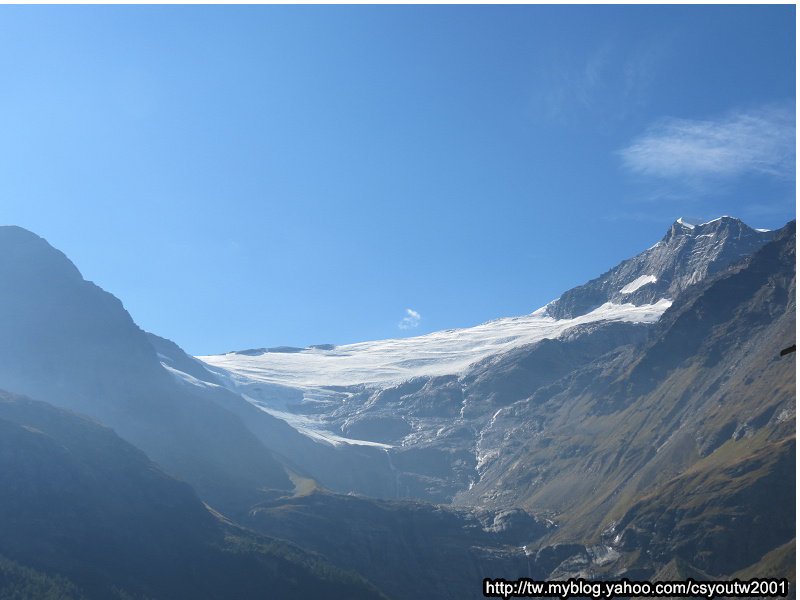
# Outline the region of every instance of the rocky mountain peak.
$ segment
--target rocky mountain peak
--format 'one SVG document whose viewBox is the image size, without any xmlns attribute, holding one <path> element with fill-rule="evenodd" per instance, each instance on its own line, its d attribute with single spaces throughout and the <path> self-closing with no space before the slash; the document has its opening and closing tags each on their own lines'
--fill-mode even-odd
<svg viewBox="0 0 800 600">
<path fill-rule="evenodd" d="M 756 230 L 750 227 L 740 219 L 725 215 L 704 223 L 696 224 L 691 222 L 683 217 L 679 218 L 672 224 L 662 240 L 665 243 L 677 238 L 687 237 L 692 238 L 710 235 L 733 235 L 736 237 L 748 236 L 754 233 L 768 233 L 768 230 Z"/>
<path fill-rule="evenodd" d="M 573 318 L 588 312 L 607 302 L 640 305 L 654 303 L 661 299 L 674 299 L 681 291 L 753 253 L 774 237 L 774 232 L 754 229 L 735 217 L 723 216 L 701 224 L 693 224 L 682 218 L 677 219 L 658 243 L 636 256 L 623 262 L 594 280 L 568 291 L 547 307 L 547 313 L 554 318 Z"/>
</svg>

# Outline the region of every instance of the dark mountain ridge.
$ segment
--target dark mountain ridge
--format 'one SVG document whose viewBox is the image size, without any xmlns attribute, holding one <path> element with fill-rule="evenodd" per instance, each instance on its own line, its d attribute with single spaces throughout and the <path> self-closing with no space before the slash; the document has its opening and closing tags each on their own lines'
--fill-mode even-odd
<svg viewBox="0 0 800 600">
<path fill-rule="evenodd" d="M 162 367 L 144 332 L 137 327 L 118 299 L 82 278 L 75 266 L 62 254 L 39 237 L 19 227 L 0 227 L 0 278 L 5 283 L 0 302 L 0 387 L 84 413 L 115 429 L 121 436 L 135 444 L 170 472 L 192 483 L 203 496 L 223 511 L 258 501 L 261 488 L 292 489 L 284 470 L 234 414 L 178 385 Z"/>
<path fill-rule="evenodd" d="M 303 551 L 293 545 L 247 532 L 220 519 L 201 502 L 188 484 L 170 478 L 140 451 L 119 438 L 114 432 L 85 418 L 40 402 L 0 392 L 0 515 L 0 555 L 36 571 L 61 577 L 54 585 L 91 600 L 146 598 L 151 600 L 261 598 L 268 594 L 279 597 L 384 598 L 381 594 L 357 575 L 335 568 L 319 556 Z M 4 592 L 0 575 L 0 595 Z"/>
</svg>

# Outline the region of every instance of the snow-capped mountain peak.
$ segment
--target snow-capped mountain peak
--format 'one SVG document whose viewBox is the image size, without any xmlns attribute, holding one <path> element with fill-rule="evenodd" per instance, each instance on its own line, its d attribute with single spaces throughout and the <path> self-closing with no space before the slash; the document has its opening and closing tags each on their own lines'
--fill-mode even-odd
<svg viewBox="0 0 800 600">
<path fill-rule="evenodd" d="M 661 241 L 638 255 L 621 263 L 594 280 L 568 291 L 547 306 L 547 313 L 554 318 L 572 318 L 586 313 L 607 302 L 625 302 L 639 305 L 650 304 L 664 298 L 673 299 L 686 288 L 754 252 L 774 236 L 770 231 L 753 229 L 738 219 L 726 215 L 705 223 L 694 225 L 680 218 L 673 223 Z"/>
</svg>

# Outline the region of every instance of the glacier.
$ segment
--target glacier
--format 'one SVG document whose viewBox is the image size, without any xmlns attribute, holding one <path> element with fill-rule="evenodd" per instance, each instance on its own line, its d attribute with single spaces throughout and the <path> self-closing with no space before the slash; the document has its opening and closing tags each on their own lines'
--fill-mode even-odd
<svg viewBox="0 0 800 600">
<path fill-rule="evenodd" d="M 546 315 L 546 306 L 526 316 L 500 318 L 469 328 L 445 330 L 414 337 L 371 341 L 338 346 L 331 348 L 309 347 L 296 352 L 231 353 L 197 357 L 225 379 L 227 384 L 236 389 L 237 383 L 248 384 L 257 382 L 310 391 L 319 388 L 393 384 L 421 376 L 435 376 L 461 373 L 474 363 L 487 357 L 548 338 L 554 339 L 576 326 L 599 322 L 655 323 L 671 304 L 670 299 L 661 299 L 654 303 L 642 305 L 606 303 L 586 314 L 574 318 L 556 319 Z"/>
</svg>

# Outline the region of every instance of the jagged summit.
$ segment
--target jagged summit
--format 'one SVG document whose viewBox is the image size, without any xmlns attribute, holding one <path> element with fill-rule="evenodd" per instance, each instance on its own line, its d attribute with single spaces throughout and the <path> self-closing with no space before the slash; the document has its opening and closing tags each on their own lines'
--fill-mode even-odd
<svg viewBox="0 0 800 600">
<path fill-rule="evenodd" d="M 750 227 L 740 219 L 733 217 L 724 215 L 706 222 L 697 224 L 690 222 L 682 217 L 678 218 L 672 225 L 665 235 L 662 241 L 666 241 L 676 236 L 681 236 L 686 235 L 696 237 L 717 233 L 721 231 L 730 231 L 739 234 L 743 231 L 765 233 L 769 231 L 764 229 L 754 229 Z"/>
<path fill-rule="evenodd" d="M 738 218 L 727 215 L 723 215 L 721 216 L 706 222 L 698 224 L 697 223 L 693 223 L 683 217 L 679 217 L 676 221 L 676 223 L 680 224 L 687 228 L 692 229 L 697 226 L 702 226 L 710 224 L 716 222 L 726 220 L 739 222 L 743 222 Z"/>
<path fill-rule="evenodd" d="M 773 238 L 773 232 L 753 229 L 736 217 L 723 216 L 701 224 L 692 224 L 681 218 L 677 219 L 658 243 L 636 256 L 623 262 L 594 280 L 568 291 L 547 306 L 547 314 L 554 318 L 573 318 L 587 313 L 606 303 L 631 303 L 635 305 L 651 304 L 663 299 L 670 300 L 687 287 L 753 253 Z"/>
</svg>

